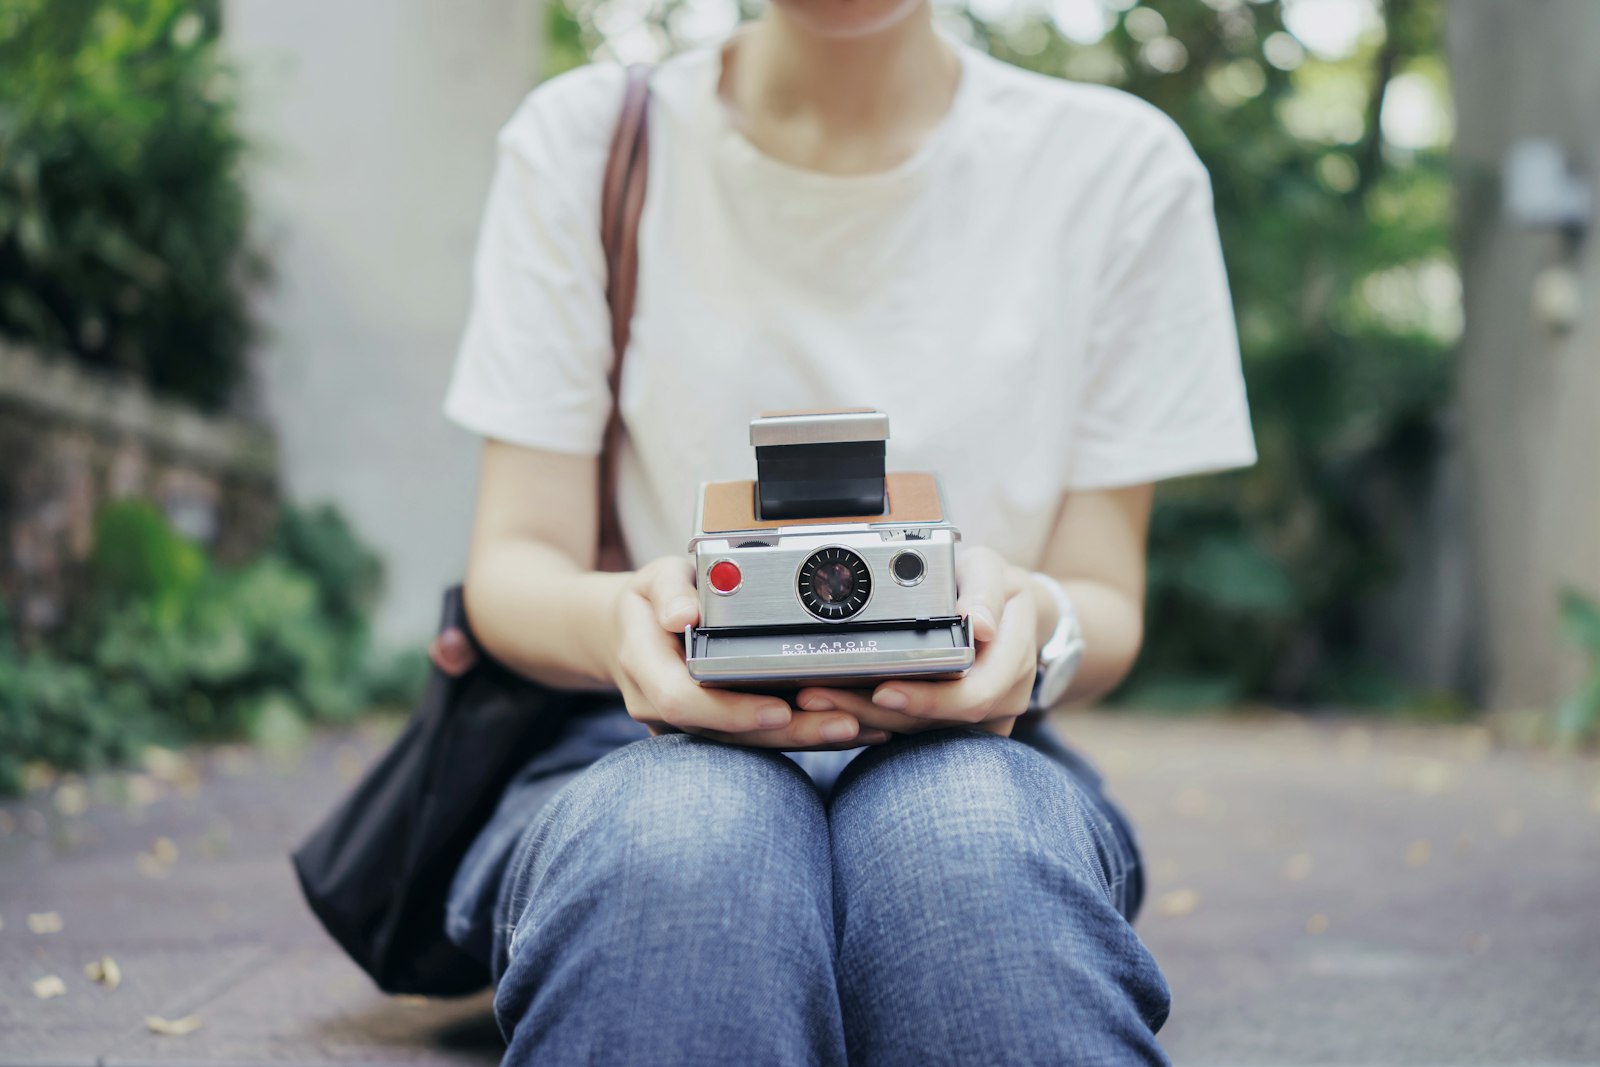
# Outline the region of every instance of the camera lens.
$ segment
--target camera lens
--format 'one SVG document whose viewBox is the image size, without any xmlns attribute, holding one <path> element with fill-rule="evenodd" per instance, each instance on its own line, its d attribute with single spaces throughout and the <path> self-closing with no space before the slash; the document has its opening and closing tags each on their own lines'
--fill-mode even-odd
<svg viewBox="0 0 1600 1067">
<path fill-rule="evenodd" d="M 802 603 L 812 615 L 828 621 L 840 621 L 854 616 L 864 608 L 871 594 L 871 576 L 866 564 L 856 553 L 840 547 L 827 547 L 814 552 L 801 567 L 797 581 L 798 593 Z"/>
<path fill-rule="evenodd" d="M 924 576 L 926 568 L 925 559 L 915 551 L 906 550 L 895 555 L 891 561 L 891 571 L 896 581 L 903 585 L 910 586 L 918 584 Z"/>
</svg>

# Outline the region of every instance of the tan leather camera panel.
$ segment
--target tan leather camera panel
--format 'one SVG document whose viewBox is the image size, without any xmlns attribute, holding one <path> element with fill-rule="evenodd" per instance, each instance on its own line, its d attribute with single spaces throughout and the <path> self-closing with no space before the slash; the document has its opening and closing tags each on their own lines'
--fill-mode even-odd
<svg viewBox="0 0 1600 1067">
<path fill-rule="evenodd" d="M 937 482 L 933 473 L 913 472 L 896 472 L 886 475 L 886 492 L 890 509 L 885 514 L 774 520 L 758 520 L 755 515 L 755 481 L 745 481 L 709 483 L 705 486 L 702 511 L 703 533 L 714 534 L 745 530 L 848 523 L 931 523 L 944 521 Z"/>
</svg>

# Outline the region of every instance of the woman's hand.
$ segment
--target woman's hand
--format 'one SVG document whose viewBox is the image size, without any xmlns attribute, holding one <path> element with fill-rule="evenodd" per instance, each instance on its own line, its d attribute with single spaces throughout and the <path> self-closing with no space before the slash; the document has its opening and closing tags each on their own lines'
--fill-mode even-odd
<svg viewBox="0 0 1600 1067">
<path fill-rule="evenodd" d="M 839 749 L 884 742 L 889 735 L 880 729 L 864 729 L 857 717 L 841 709 L 794 710 L 783 698 L 701 687 L 688 673 L 682 652 L 684 630 L 698 621 L 698 602 L 693 583 L 693 570 L 686 557 L 663 557 L 634 573 L 618 594 L 614 623 L 612 675 L 631 716 L 659 733 L 668 727 L 738 745 L 784 749 Z"/>
<path fill-rule="evenodd" d="M 857 717 L 864 729 L 873 727 L 893 733 L 908 733 L 953 726 L 974 726 L 1008 736 L 1016 718 L 1027 710 L 1036 674 L 1042 620 L 1030 586 L 1030 573 L 1009 563 L 992 550 L 964 547 L 957 557 L 958 612 L 969 618 L 977 648 L 974 665 L 960 680 L 924 682 L 898 680 L 885 682 L 871 692 L 809 687 L 796 694 L 799 706 L 807 712 L 845 711 Z"/>
</svg>

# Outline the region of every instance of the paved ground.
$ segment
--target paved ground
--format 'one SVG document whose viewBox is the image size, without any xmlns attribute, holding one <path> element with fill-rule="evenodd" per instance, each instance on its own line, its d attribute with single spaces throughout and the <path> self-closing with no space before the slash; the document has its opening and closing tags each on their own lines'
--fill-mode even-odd
<svg viewBox="0 0 1600 1067">
<path fill-rule="evenodd" d="M 1168 972 L 1177 1005 L 1163 1037 L 1177 1064 L 1600 1064 L 1600 761 L 1498 748 L 1482 728 L 1417 729 L 1279 718 L 1203 720 L 1091 716 L 1068 721 L 1068 733 L 1097 758 L 1141 827 L 1155 885 L 1140 929 Z M 323 936 L 300 901 L 284 855 L 383 740 L 372 728 L 273 757 L 231 748 L 151 761 L 143 772 L 46 783 L 0 811 L 0 1064 L 494 1064 L 500 1044 L 483 997 L 451 1003 L 383 999 Z M 106 954 L 117 962 L 122 982 L 114 990 L 89 980 L 84 965 Z M 152 1033 L 147 1016 L 176 1021 L 197 1015 L 201 1027 L 183 1037 Z M 38 1000 L 31 984 L 54 974 L 65 994 Z"/>
</svg>

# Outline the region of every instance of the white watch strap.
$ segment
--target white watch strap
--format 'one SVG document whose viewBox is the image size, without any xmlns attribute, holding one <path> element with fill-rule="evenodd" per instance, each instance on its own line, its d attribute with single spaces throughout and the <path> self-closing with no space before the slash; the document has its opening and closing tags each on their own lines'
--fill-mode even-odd
<svg viewBox="0 0 1600 1067">
<path fill-rule="evenodd" d="M 1061 582 L 1042 572 L 1033 572 L 1031 577 L 1043 587 L 1057 608 L 1057 623 L 1050 636 L 1040 650 L 1039 659 L 1043 663 L 1058 657 L 1068 643 L 1072 631 L 1078 629 L 1075 609 Z"/>
<path fill-rule="evenodd" d="M 1029 710 L 1043 710 L 1057 701 L 1065 691 L 1081 657 L 1083 648 L 1082 631 L 1075 607 L 1060 582 L 1051 576 L 1040 572 L 1034 572 L 1032 577 L 1040 583 L 1057 606 L 1058 618 L 1056 626 L 1039 652 L 1036 679 Z"/>
</svg>

